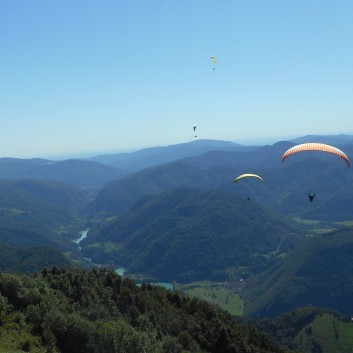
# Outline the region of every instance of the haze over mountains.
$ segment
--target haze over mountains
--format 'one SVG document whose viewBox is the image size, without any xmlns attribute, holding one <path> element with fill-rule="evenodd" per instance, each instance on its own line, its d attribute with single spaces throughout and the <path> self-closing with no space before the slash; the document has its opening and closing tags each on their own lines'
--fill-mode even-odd
<svg viewBox="0 0 353 353">
<path fill-rule="evenodd" d="M 352 209 L 349 201 L 353 191 L 351 187 L 352 171 L 346 168 L 342 160 L 332 155 L 307 152 L 299 156 L 293 156 L 284 163 L 280 163 L 283 152 L 295 144 L 288 142 L 279 142 L 274 145 L 244 148 L 237 146 L 235 151 L 225 151 L 213 150 L 198 156 L 185 158 L 148 168 L 114 181 L 103 187 L 90 207 L 93 213 L 100 213 L 108 215 L 121 214 L 129 209 L 135 201 L 146 195 L 155 194 L 178 187 L 186 186 L 207 189 L 218 189 L 252 198 L 282 212 L 297 214 L 302 217 L 314 217 L 322 220 L 328 217 L 332 220 L 342 220 L 350 216 Z M 261 175 L 266 180 L 263 184 L 253 181 L 233 186 L 233 179 L 240 174 L 250 172 Z M 317 192 L 316 202 L 309 207 L 307 203 L 307 196 L 309 192 Z M 343 146 L 347 154 L 353 154 L 353 144 Z M 339 203 L 343 207 L 336 207 Z"/>
<path fill-rule="evenodd" d="M 231 151 L 244 148 L 241 144 L 227 141 L 213 140 L 194 140 L 196 141 L 186 143 L 161 147 L 154 147 L 142 149 L 131 153 L 123 153 L 104 155 L 99 155 L 88 159 L 93 161 L 118 167 L 118 168 L 133 171 L 139 170 L 159 164 L 163 164 L 182 158 L 199 155 L 215 149 L 225 151 Z"/>
<path fill-rule="evenodd" d="M 40 246 L 49 246 L 64 255 L 68 262 L 81 266 L 90 266 L 85 257 L 98 264 L 114 268 L 125 267 L 128 273 L 143 274 L 159 280 L 189 281 L 206 279 L 219 280 L 233 280 L 246 279 L 247 291 L 244 297 L 248 302 L 247 313 L 257 315 L 275 315 L 300 305 L 319 305 L 330 307 L 332 302 L 339 300 L 344 303 L 351 288 L 343 285 L 339 291 L 334 291 L 340 280 L 350 281 L 341 269 L 348 260 L 348 252 L 341 251 L 339 245 L 343 234 L 346 240 L 344 247 L 349 250 L 351 243 L 351 226 L 353 219 L 353 173 L 341 159 L 331 154 L 308 152 L 292 156 L 282 163 L 281 156 L 289 148 L 297 144 L 313 140 L 334 145 L 353 157 L 353 135 L 330 136 L 308 136 L 264 146 L 247 146 L 225 141 L 200 140 L 173 146 L 151 148 L 127 154 L 98 156 L 85 160 L 0 159 L 0 240 L 16 255 L 15 250 Z M 325 249 L 328 239 L 332 241 L 332 256 L 326 259 L 332 271 L 317 277 L 315 262 L 322 254 L 311 249 Z M 243 173 L 257 173 L 265 180 L 249 179 L 233 184 L 234 178 Z M 324 278 L 329 284 L 325 296 L 315 299 L 320 290 L 320 284 L 315 285 L 315 278 Z M 79 231 L 89 227 L 88 237 L 80 243 L 81 251 L 73 240 L 78 238 Z M 288 277 L 291 283 L 306 283 L 299 291 L 291 290 L 291 297 L 283 288 L 290 288 Z M 301 262 L 290 259 L 299 254 L 304 254 Z M 314 192 L 316 196 L 313 202 L 309 202 L 307 195 Z M 262 300 L 255 300 L 259 295 L 256 288 L 262 288 Z M 335 307 L 340 310 L 352 308 L 343 304 Z M 47 259 L 41 258 L 41 263 L 48 265 Z M 337 261 L 338 252 L 343 263 Z M 330 233 L 342 229 L 342 233 Z M 305 264 L 305 271 L 299 269 Z M 11 271 L 17 270 L 11 265 Z"/>
</svg>

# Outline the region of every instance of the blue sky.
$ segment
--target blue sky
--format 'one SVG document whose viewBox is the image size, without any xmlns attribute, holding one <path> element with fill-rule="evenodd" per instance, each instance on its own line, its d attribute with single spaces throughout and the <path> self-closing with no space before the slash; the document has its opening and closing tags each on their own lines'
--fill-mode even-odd
<svg viewBox="0 0 353 353">
<path fill-rule="evenodd" d="M 0 157 L 38 157 L 112 152 L 187 142 L 195 139 L 191 125 L 197 124 L 197 138 L 228 140 L 242 143 L 274 141 L 286 137 L 294 137 L 310 134 L 353 133 L 353 0 L 276 0 L 56 0 L 0 0 L 0 120 Z M 214 71 L 211 55 L 217 55 L 219 63 Z"/>
</svg>

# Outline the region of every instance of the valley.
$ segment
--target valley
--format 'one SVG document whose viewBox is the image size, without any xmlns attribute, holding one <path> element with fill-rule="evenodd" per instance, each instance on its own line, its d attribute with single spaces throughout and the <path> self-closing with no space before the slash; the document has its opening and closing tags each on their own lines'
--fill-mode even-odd
<svg viewBox="0 0 353 353">
<path fill-rule="evenodd" d="M 33 161 L 1 160 L 3 169 L 0 175 L 0 212 L 1 270 L 10 273 L 31 273 L 67 267 L 89 271 L 112 271 L 143 290 L 150 285 L 166 290 L 169 296 L 177 295 L 188 300 L 200 300 L 220 308 L 237 320 L 254 319 L 254 324 L 268 316 L 274 324 L 281 316 L 310 306 L 334 310 L 345 316 L 353 312 L 350 294 L 353 290 L 351 278 L 353 271 L 350 259 L 353 248 L 352 172 L 330 156 L 317 157 L 310 154 L 286 161 L 286 165 L 279 163 L 282 152 L 294 144 L 290 141 L 280 142 L 270 146 L 245 146 L 205 141 L 201 150 L 202 140 L 183 146 L 174 146 L 178 152 L 173 158 L 173 148 L 146 151 L 123 158 L 113 156 L 82 162 L 49 163 L 38 160 Z M 309 319 L 316 336 L 309 337 L 305 330 L 290 336 L 292 346 L 306 353 L 321 345 L 329 353 L 329 345 L 319 342 L 320 332 L 313 323 L 320 315 L 316 311 Z M 335 346 L 338 353 L 344 353 L 350 342 L 341 341 L 345 335 L 341 316 L 337 316 L 337 325 L 343 328 Z M 245 171 L 257 172 L 264 180 L 242 180 L 233 184 L 234 178 Z M 144 153 L 153 153 L 147 169 Z M 280 343 L 280 328 L 276 327 L 274 339 Z M 353 151 L 353 144 L 344 144 L 344 151 Z M 307 194 L 315 192 L 315 199 L 310 203 Z M 68 166 L 72 167 L 75 175 L 68 177 Z M 11 173 L 5 170 L 11 164 Z"/>
</svg>

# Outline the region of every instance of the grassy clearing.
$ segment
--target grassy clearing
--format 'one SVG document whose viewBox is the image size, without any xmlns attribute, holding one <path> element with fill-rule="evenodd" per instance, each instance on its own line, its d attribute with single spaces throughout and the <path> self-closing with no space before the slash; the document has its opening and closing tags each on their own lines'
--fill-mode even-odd
<svg viewBox="0 0 353 353">
<path fill-rule="evenodd" d="M 115 253 L 116 252 L 120 249 L 121 249 L 121 245 L 119 244 L 114 243 L 110 242 L 103 242 L 101 243 L 94 243 L 89 245 L 89 248 L 98 249 L 102 249 L 105 254 Z"/>
<path fill-rule="evenodd" d="M 315 320 L 302 331 L 298 337 L 297 340 L 302 343 L 303 350 L 300 351 L 304 353 L 313 351 L 312 350 L 313 345 L 318 344 L 322 347 L 322 353 L 345 353 L 353 351 L 353 322 L 344 322 L 329 314 L 324 314 L 320 316 L 317 316 Z"/>
<path fill-rule="evenodd" d="M 302 224 L 308 226 L 312 234 L 319 235 L 319 234 L 323 234 L 339 229 L 353 226 L 353 220 L 347 221 L 336 222 L 332 221 L 324 221 L 314 220 L 302 219 L 299 217 L 294 217 L 293 219 L 297 222 Z"/>
<path fill-rule="evenodd" d="M 196 297 L 218 305 L 229 312 L 230 314 L 238 316 L 242 316 L 244 311 L 244 304 L 238 292 L 239 288 L 234 285 L 227 282 L 225 283 L 206 281 L 201 282 L 195 282 L 187 284 L 175 284 L 175 289 L 182 291 L 190 297 Z"/>
<path fill-rule="evenodd" d="M 353 221 L 343 221 L 341 222 L 335 222 L 336 224 L 342 226 L 349 227 L 353 226 Z"/>
<path fill-rule="evenodd" d="M 320 223 L 320 221 L 316 220 L 301 219 L 300 217 L 293 217 L 294 220 L 299 223 L 306 225 L 316 225 Z"/>
<path fill-rule="evenodd" d="M 299 223 L 310 226 L 315 226 L 315 227 L 320 225 L 322 229 L 328 229 L 332 228 L 334 229 L 353 226 L 353 220 L 343 221 L 331 221 L 333 222 L 328 221 L 312 220 L 307 219 L 303 219 L 299 217 L 293 217 L 294 220 Z"/>
</svg>

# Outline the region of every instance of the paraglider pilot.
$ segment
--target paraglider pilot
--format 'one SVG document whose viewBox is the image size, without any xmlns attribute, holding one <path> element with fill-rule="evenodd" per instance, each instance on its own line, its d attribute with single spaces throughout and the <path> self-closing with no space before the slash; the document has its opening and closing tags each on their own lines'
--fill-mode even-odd
<svg viewBox="0 0 353 353">
<path fill-rule="evenodd" d="M 308 197 L 310 202 L 312 202 L 315 196 L 315 192 L 312 196 L 309 192 Z"/>
</svg>

